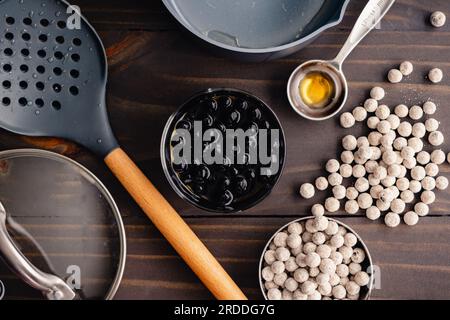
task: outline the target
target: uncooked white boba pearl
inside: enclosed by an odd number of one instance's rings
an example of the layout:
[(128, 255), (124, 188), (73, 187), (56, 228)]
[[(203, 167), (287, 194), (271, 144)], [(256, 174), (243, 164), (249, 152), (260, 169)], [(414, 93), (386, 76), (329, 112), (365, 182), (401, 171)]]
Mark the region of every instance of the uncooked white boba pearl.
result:
[(285, 289), (291, 292), (293, 292), (297, 290), (299, 285), (297, 281), (293, 278), (289, 278), (285, 281), (284, 285)]
[(426, 204), (429, 205), (433, 204), (435, 202), (436, 198), (435, 193), (432, 191), (423, 191), (421, 195), (421, 201)]
[(413, 181), (410, 181), (409, 190), (416, 194), (420, 192), (422, 189), (422, 187), (421, 182), (415, 180), (411, 180)]
[(431, 156), (428, 152), (424, 151), (422, 151), (417, 154), (416, 159), (419, 164), (424, 165), (428, 164), (431, 160)]
[(388, 122), (390, 123), (392, 130), (397, 130), (401, 122), (400, 118), (394, 114), (391, 114), (387, 119)]
[(276, 288), (271, 288), (273, 289), (268, 290), (267, 296), (269, 300), (274, 301), (283, 299), (282, 298), (282, 294), (280, 290)]
[(376, 129), (378, 124), (379, 124), (380, 120), (378, 117), (374, 116), (373, 116), (369, 118), (367, 122), (367, 126), (371, 129)]
[(342, 140), (342, 145), (345, 150), (352, 151), (356, 149), (357, 147), (357, 138), (351, 135), (346, 135)]
[(441, 150), (434, 150), (431, 155), (431, 161), (436, 164), (439, 165), (443, 164), (446, 160), (446, 156), (444, 152)]
[(301, 291), (305, 294), (310, 295), (314, 293), (317, 287), (317, 284), (312, 281), (308, 280), (301, 285)]
[(288, 236), (288, 234), (284, 232), (279, 232), (274, 238), (273, 242), (276, 247), (286, 247), (287, 243), (286, 243)]
[(325, 232), (328, 236), (332, 236), (336, 234), (337, 234), (338, 230), (338, 224), (334, 221), (329, 220), (328, 226)]
[(427, 131), (425, 125), (422, 123), (417, 123), (413, 125), (412, 134), (413, 136), (417, 138), (421, 138), (425, 137)]
[(428, 75), (428, 79), (433, 83), (435, 84), (440, 83), (443, 79), (444, 75), (442, 70), (438, 68), (433, 68), (435, 69), (430, 70)]
[(430, 115), (434, 115), (436, 113), (437, 109), (437, 107), (435, 103), (430, 101), (426, 101), (423, 106), (423, 111), (424, 109), (425, 114)]
[(430, 22), (432, 25), (433, 26), (437, 28), (443, 27), (446, 23), (446, 16), (443, 12), (439, 11), (435, 11), (437, 12), (433, 12), (430, 17)]
[(381, 120), (385, 120), (389, 117), (390, 113), (390, 110), (388, 106), (386, 105), (380, 105), (377, 109), (375, 113), (376, 116)]
[(309, 183), (306, 183), (301, 186), (300, 191), (301, 196), (305, 199), (309, 199), (313, 198), (315, 194), (315, 190), (313, 185)]
[(436, 179), (436, 188), (439, 190), (443, 191), (447, 189), (449, 185), (449, 180), (445, 177), (441, 176)]
[(348, 187), (346, 193), (346, 198), (349, 200), (356, 200), (359, 194), (359, 193), (356, 188), (352, 187)]
[(373, 174), (374, 178), (381, 180), (382, 180), (387, 177), (387, 169), (382, 166), (378, 166), (375, 170)]
[(430, 132), (434, 132), (438, 130), (440, 125), (440, 122), (433, 118), (429, 118), (431, 119), (426, 120), (425, 125), (427, 131)]
[(404, 215), (403, 219), (406, 225), (411, 226), (416, 226), (419, 221), (419, 217), (415, 212), (411, 211), (409, 212), (408, 212)]
[(430, 210), (428, 205), (424, 203), (420, 202), (421, 203), (417, 203), (414, 207), (414, 211), (418, 216), (423, 217), (427, 216), (429, 214)]
[(411, 170), (411, 176), (414, 180), (418, 181), (422, 181), (426, 176), (426, 172), (425, 168), (420, 166), (417, 166)]
[(393, 151), (387, 151), (383, 154), (382, 158), (385, 164), (389, 166), (395, 164), (397, 160), (397, 154)]
[(432, 177), (428, 177), (427, 175), (422, 181), (422, 186), (424, 190), (431, 191), (435, 189), (436, 187), (436, 180)]
[(325, 208), (320, 204), (315, 204), (312, 208), (311, 210), (312, 214), (316, 217), (320, 217), (324, 216), (325, 212)]
[(415, 150), (410, 146), (406, 146), (408, 147), (403, 148), (401, 152), (401, 156), (405, 159), (413, 158), (415, 155)]
[(271, 269), (275, 274), (276, 275), (283, 274), (285, 270), (285, 264), (281, 261), (276, 261), (271, 265)]
[(388, 167), (388, 175), (397, 178), (399, 178), (402, 173), (402, 170), (400, 165), (397, 164), (393, 164)]
[(274, 278), (273, 282), (277, 285), (281, 287), (283, 287), (286, 280), (287, 280), (287, 276), (288, 277), (286, 272), (281, 272), (283, 273), (276, 274), (274, 277)]
[(364, 177), (366, 175), (366, 171), (364, 166), (358, 164), (353, 167), (353, 176), (358, 179), (359, 178)]
[(333, 173), (328, 177), (328, 181), (330, 185), (334, 187), (334, 186), (341, 185), (343, 181), (343, 179), (341, 175), (337, 173)]
[(348, 200), (345, 204), (345, 209), (346, 213), (353, 215), (357, 213), (359, 210), (360, 209), (357, 201), (355, 200)]
[(380, 199), (381, 200), (377, 200), (376, 205), (377, 208), (382, 212), (388, 211), (390, 208), (390, 202), (386, 202)]
[(393, 145), (396, 150), (401, 151), (403, 150), (403, 148), (407, 147), (408, 143), (408, 142), (405, 138), (401, 137), (395, 139)]
[(286, 262), (289, 258), (290, 256), (290, 252), (287, 248), (283, 247), (279, 247), (281, 248), (277, 248), (275, 252), (275, 255), (278, 261)]
[(415, 152), (416, 153), (418, 153), (423, 150), (424, 146), (424, 145), (421, 139), (417, 138), (413, 137), (415, 138), (410, 138), (408, 141), (408, 146), (412, 148)]
[(415, 197), (413, 192), (409, 190), (406, 190), (401, 193), (400, 198), (407, 204), (409, 204), (413, 202), (415, 198)]
[(388, 78), (389, 82), (394, 83), (392, 84), (400, 83), (403, 79), (403, 75), (400, 70), (395, 69), (391, 69), (388, 73)]
[(381, 159), (382, 153), (380, 149), (381, 148), (376, 147), (372, 147), (372, 156), (370, 160), (377, 161), (380, 159)]
[[(314, 241), (314, 236), (320, 234), (324, 236), (322, 232), (326, 230), (328, 226), (329, 221), (326, 217), (322, 216), (319, 217), (316, 217), (313, 221), (314, 228), (319, 231), (313, 235), (313, 241), (317, 244), (323, 244), (321, 243), (316, 243), (320, 240)], [(325, 238), (324, 238), (323, 242), (325, 242)]]
[(352, 233), (347, 233), (344, 237), (344, 244), (349, 247), (355, 247), (358, 241), (357, 237)]
[(343, 113), (340, 118), (340, 123), (342, 127), (348, 129), (354, 126), (356, 122), (356, 121), (354, 117), (351, 113), (347, 112), (345, 113)]
[(358, 178), (354, 186), (359, 193), (363, 193), (369, 190), (370, 187), (369, 182), (366, 178), (362, 177), (360, 178)]
[(370, 147), (370, 144), (367, 137), (363, 136), (362, 136), (357, 139), (357, 147), (360, 148), (366, 147)]
[(412, 63), (409, 61), (406, 61), (402, 62), (399, 68), (400, 72), (405, 76), (409, 76), (414, 71), (414, 67)]
[(353, 152), (349, 151), (344, 151), (341, 155), (341, 161), (346, 164), (352, 164), (354, 160), (354, 156)]
[(402, 104), (396, 106), (395, 110), (395, 114), (400, 118), (406, 118), (409, 114), (409, 109), (406, 105)]
[(373, 203), (373, 198), (367, 193), (363, 193), (358, 196), (358, 204), (361, 209), (367, 209), (371, 207)]
[(417, 162), (417, 160), (415, 158), (411, 157), (412, 158), (405, 158), (403, 162), (403, 164), (407, 169), (412, 170), (415, 166), (416, 168)]
[(396, 185), (399, 190), (402, 191), (408, 190), (410, 185), (410, 181), (406, 178), (400, 178), (396, 181)]
[(378, 101), (382, 100), (385, 96), (385, 90), (383, 88), (379, 87), (374, 87), (373, 89), (372, 87), (370, 94), (371, 98), (372, 98)]
[(313, 268), (318, 267), (320, 264), (321, 260), (320, 256), (316, 253), (314, 252), (312, 252), (306, 255), (305, 261), (308, 267)]
[(404, 212), (406, 207), (406, 206), (403, 200), (399, 199), (394, 199), (391, 204), (391, 210), (393, 213), (400, 214)]
[(383, 135), (380, 133), (376, 131), (372, 131), (367, 138), (368, 139), (371, 146), (379, 146), (381, 142), (380, 142)]
[(378, 101), (372, 98), (365, 100), (364, 106), (366, 110), (366, 111), (371, 113), (375, 112), (378, 106)]
[(293, 294), (293, 300), (304, 301), (308, 299), (308, 295), (305, 294), (299, 290), (296, 290)]
[(365, 108), (361, 107), (357, 107), (353, 110), (352, 114), (356, 121), (359, 122), (363, 122), (367, 117), (367, 112)]
[(344, 165), (341, 165), (339, 172), (342, 177), (345, 178), (349, 178), (351, 177), (353, 173), (353, 169), (351, 165), (347, 164), (342, 164)]
[[(303, 233), (302, 238), (304, 242), (309, 242), (311, 241), (312, 234), (318, 232), (318, 230), (317, 230), (313, 220), (309, 219), (311, 220), (306, 221), (305, 226), (305, 228), (307, 232)], [(311, 235), (308, 235), (309, 232)]]
[(333, 213), (337, 212), (339, 210), (340, 206), (339, 200), (338, 200), (335, 198), (327, 198), (325, 202), (325, 208), (328, 212)]
[(376, 184), (378, 185), (375, 185), (370, 189), (370, 193), (372, 197), (372, 198), (377, 200), (380, 199), (381, 195), (381, 194), (384, 190), (383, 186), (380, 185), (380, 184)]
[(303, 230), (303, 228), (301, 224), (297, 222), (295, 223), (291, 223), (288, 227), (288, 232), (292, 234), (296, 234), (298, 235), (302, 234)]
[(327, 172), (331, 173), (335, 173), (339, 171), (340, 166), (339, 161), (335, 160), (336, 159), (332, 159), (327, 162), (326, 167)]
[(336, 199), (341, 200), (345, 198), (346, 196), (346, 188), (344, 186), (340, 185), (333, 187), (332, 191), (334, 196)]
[(328, 179), (324, 177), (320, 177), (316, 179), (315, 184), (317, 189), (321, 191), (323, 191), (327, 189), (329, 185), (328, 180)]
[(377, 129), (382, 135), (389, 133), (392, 128), (391, 129), (391, 124), (386, 120), (382, 120), (384, 121), (379, 121), (381, 122), (377, 125)]
[(412, 132), (412, 125), (408, 122), (402, 122), (398, 128), (397, 131), (401, 137), (407, 138), (411, 136)]
[(444, 143), (445, 139), (443, 134), (439, 131), (433, 131), (435, 132), (431, 132), (429, 136), (429, 143), (434, 146), (440, 146)]
[(379, 219), (381, 215), (381, 213), (379, 209), (375, 206), (371, 206), (373, 207), (368, 208), (366, 212), (366, 214), (367, 218), (374, 221)]
[(399, 226), (401, 221), (400, 215), (390, 212), (385, 217), (385, 223), (388, 227), (393, 228), (395, 228)]
[(370, 160), (364, 165), (367, 173), (372, 174), (378, 166), (378, 164), (377, 162), (373, 160)]
[(264, 280), (270, 282), (273, 280), (275, 275), (269, 266), (263, 269), (261, 275)]
[(424, 113), (422, 108), (420, 106), (414, 105), (416, 106), (411, 107), (409, 113), (410, 118), (413, 120), (420, 120), (423, 116)]
[[(275, 251), (273, 250), (268, 250), (264, 255), (264, 260), (269, 266), (275, 262), (277, 260), (275, 255)], [(272, 280), (268, 280), (266, 281), (270, 281)]]

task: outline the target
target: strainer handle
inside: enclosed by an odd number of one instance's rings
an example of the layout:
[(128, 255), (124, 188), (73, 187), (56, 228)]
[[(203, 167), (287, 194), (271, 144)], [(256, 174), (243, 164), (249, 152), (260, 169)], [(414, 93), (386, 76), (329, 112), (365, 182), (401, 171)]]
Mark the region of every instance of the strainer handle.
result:
[(40, 291), (50, 300), (73, 300), (76, 295), (72, 289), (59, 277), (43, 272), (33, 265), (22, 253), (17, 247), (7, 231), (6, 222), (6, 212), (2, 204), (0, 202), (0, 255), (14, 272), (25, 282), (35, 289)]
[(240, 289), (206, 247), (179, 215), (122, 149), (118, 148), (110, 153), (105, 159), (107, 165), (154, 224), (178, 253), (215, 297), (220, 300), (246, 300), (247, 298)]

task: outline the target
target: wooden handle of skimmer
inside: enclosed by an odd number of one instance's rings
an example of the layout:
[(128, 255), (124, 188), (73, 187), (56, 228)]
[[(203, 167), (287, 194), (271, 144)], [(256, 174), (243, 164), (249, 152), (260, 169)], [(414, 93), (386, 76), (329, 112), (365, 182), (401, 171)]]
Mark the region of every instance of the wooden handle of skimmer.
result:
[(111, 152), (105, 159), (107, 165), (159, 230), (165, 237), (178, 253), (215, 297), (220, 300), (244, 300), (248, 299), (206, 247), (179, 215), (140, 170), (122, 149), (118, 148)]

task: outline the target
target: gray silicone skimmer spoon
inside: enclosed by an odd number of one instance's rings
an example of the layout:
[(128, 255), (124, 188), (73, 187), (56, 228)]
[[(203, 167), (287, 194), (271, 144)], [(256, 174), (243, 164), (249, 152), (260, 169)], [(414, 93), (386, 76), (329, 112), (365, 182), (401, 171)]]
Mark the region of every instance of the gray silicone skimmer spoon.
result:
[(108, 119), (105, 98), (107, 79), (107, 63), (104, 48), (97, 34), (90, 24), (81, 16), (76, 8), (61, 0), (0, 0), (0, 33), (0, 126), (5, 129), (22, 135), (60, 137), (74, 141), (88, 148), (103, 158), (109, 167), (155, 225), (213, 294), (217, 299), (246, 299), (242, 292), (195, 234), (119, 146), (112, 132)]
[[(326, 120), (333, 117), (341, 111), (347, 101), (348, 95), (348, 84), (342, 69), (344, 61), (353, 50), (380, 22), (390, 9), (396, 0), (369, 0), (362, 12), (346, 42), (336, 58), (331, 61), (316, 60), (308, 61), (299, 66), (292, 74), (289, 80), (287, 88), (287, 92), (290, 103), (293, 109), (299, 114), (307, 119), (317, 121)], [(332, 91), (327, 100), (320, 106), (311, 106), (302, 95), (301, 90), (302, 82), (309, 76), (307, 75), (318, 74), (327, 82), (331, 83)]]

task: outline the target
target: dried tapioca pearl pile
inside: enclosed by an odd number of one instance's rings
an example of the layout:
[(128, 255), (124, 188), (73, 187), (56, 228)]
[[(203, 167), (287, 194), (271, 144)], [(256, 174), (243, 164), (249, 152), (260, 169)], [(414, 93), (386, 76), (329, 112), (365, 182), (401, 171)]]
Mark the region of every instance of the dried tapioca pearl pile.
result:
[(261, 276), (268, 300), (340, 300), (344, 299), (357, 300), (368, 292), (368, 288), (371, 278), (368, 273), (364, 271), (370, 264), (367, 254), (360, 244), (356, 235), (337, 223), (323, 216), (325, 210), (322, 205), (317, 205), (312, 208), (316, 218), (310, 220), (292, 223), (284, 230), (276, 234), (264, 255), (264, 263)]
[[(421, 106), (415, 105), (411, 107), (401, 104), (392, 109), (380, 102), (387, 95), (382, 87), (374, 87), (370, 93), (371, 97), (364, 102), (363, 107), (356, 107), (353, 111), (342, 114), (340, 121), (343, 128), (351, 128), (358, 122), (366, 122), (371, 131), (368, 136), (356, 137), (349, 135), (342, 139), (343, 151), (338, 161), (334, 159), (327, 162), (326, 169), (329, 175), (316, 179), (316, 187), (320, 192), (332, 187), (332, 196), (326, 199), (323, 209), (328, 213), (335, 213), (342, 208), (347, 213), (352, 215), (364, 210), (369, 220), (377, 220), (384, 216), (385, 224), (390, 227), (398, 227), (402, 219), (406, 225), (412, 226), (417, 224), (420, 218), (429, 214), (429, 208), (436, 200), (435, 190), (441, 191), (448, 188), (449, 182), (447, 178), (439, 175), (439, 168), (446, 160), (446, 153), (438, 149), (430, 151), (425, 150), (426, 144), (437, 148), (443, 145), (445, 139), (443, 133), (439, 131), (440, 123), (433, 117), (437, 110), (437, 105), (429, 100)], [(316, 194), (313, 184), (304, 184), (301, 193), (304, 197), (310, 199)], [(350, 186), (345, 187), (344, 179), (354, 179)], [(406, 62), (402, 69), (410, 69)], [(450, 153), (447, 158), (450, 163)], [(340, 201), (344, 201), (343, 207)]]

